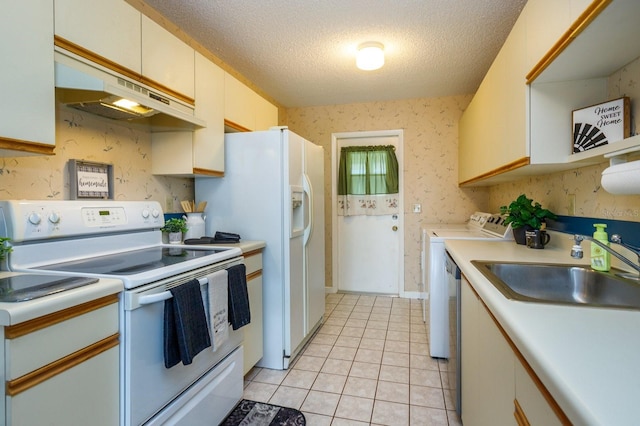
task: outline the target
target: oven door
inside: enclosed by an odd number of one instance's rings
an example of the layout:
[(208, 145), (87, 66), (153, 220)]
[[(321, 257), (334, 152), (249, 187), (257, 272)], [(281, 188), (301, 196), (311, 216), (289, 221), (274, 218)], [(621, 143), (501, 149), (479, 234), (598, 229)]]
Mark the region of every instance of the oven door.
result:
[[(180, 282), (184, 283), (194, 278), (203, 278), (214, 272), (242, 262), (242, 258), (237, 258), (178, 276), (124, 292), (122, 327), (123, 344), (121, 346), (123, 364), (121, 386), (121, 402), (124, 409), (123, 425), (139, 425), (145, 423), (212, 369), (242, 343), (243, 333), (241, 329), (236, 331), (229, 329), (229, 339), (215, 352), (208, 348), (198, 354), (190, 365), (179, 364), (167, 370), (164, 365), (163, 336), (164, 301), (171, 296), (167, 289)], [(204, 296), (208, 288), (204, 284), (201, 289)]]

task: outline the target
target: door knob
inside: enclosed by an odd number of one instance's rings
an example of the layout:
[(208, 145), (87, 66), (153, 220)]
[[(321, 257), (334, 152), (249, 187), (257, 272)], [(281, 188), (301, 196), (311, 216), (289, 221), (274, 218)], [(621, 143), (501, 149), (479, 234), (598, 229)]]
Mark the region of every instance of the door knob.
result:
[(394, 232), (398, 230), (398, 227), (397, 226), (393, 226), (392, 229)]

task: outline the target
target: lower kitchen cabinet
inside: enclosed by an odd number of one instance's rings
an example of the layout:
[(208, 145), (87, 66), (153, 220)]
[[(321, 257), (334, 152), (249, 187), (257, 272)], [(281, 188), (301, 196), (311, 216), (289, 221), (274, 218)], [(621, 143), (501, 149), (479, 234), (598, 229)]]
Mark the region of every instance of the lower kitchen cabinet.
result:
[(263, 314), (262, 303), (263, 299), (262, 274), (262, 249), (258, 249), (244, 254), (247, 277), (247, 285), (251, 316), (251, 323), (243, 328), (244, 332), (244, 351), (243, 374), (247, 374), (263, 356), (263, 323), (262, 318)]
[(556, 414), (554, 408), (558, 409), (555, 403), (549, 404), (544, 394), (539, 388), (536, 382), (538, 378), (533, 378), (522, 363), (516, 361), (515, 366), (516, 388), (516, 398), (514, 402), (516, 413), (517, 424), (521, 426), (530, 425), (546, 425), (550, 426), (554, 425), (569, 424), (570, 422), (565, 418), (563, 413)]
[(568, 419), (531, 369), (513, 343), (506, 335), (467, 280), (463, 275), (461, 289), (461, 331), (462, 419), (465, 426), (484, 425), (544, 425), (569, 424)]
[(4, 370), (5, 384), (4, 425), (34, 425), (43, 424), (66, 425), (99, 425), (110, 426), (119, 424), (119, 366), (118, 295), (111, 295), (70, 308), (14, 325), (4, 327)]
[(465, 425), (501, 425), (514, 424), (513, 409), (515, 374), (514, 370), (515, 356), (511, 349), (480, 300), (466, 280), (463, 280), (461, 289), (462, 305), (461, 317), (462, 331), (461, 353), (462, 357), (462, 418)]

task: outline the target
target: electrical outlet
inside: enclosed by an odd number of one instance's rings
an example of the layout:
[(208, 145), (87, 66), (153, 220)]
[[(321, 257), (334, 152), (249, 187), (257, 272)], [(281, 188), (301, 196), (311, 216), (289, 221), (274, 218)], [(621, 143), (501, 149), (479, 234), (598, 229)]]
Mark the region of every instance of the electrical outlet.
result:
[(421, 213), (421, 204), (414, 204), (413, 207), (413, 212), (416, 213)]
[(567, 207), (569, 217), (570, 216), (574, 216), (575, 214), (575, 194), (568, 194), (567, 203), (568, 201)]

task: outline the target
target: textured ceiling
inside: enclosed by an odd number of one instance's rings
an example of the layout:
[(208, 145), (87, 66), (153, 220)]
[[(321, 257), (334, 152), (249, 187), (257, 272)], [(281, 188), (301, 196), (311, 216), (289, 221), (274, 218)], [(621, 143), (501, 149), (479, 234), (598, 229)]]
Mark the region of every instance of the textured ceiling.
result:
[[(225, 0), (144, 0), (151, 6), (282, 105), (288, 107), (312, 106), (426, 97), (435, 97), (474, 93), (527, 0)], [(377, 40), (385, 45), (386, 65), (377, 71), (360, 71), (355, 66), (355, 50), (359, 43)]]

